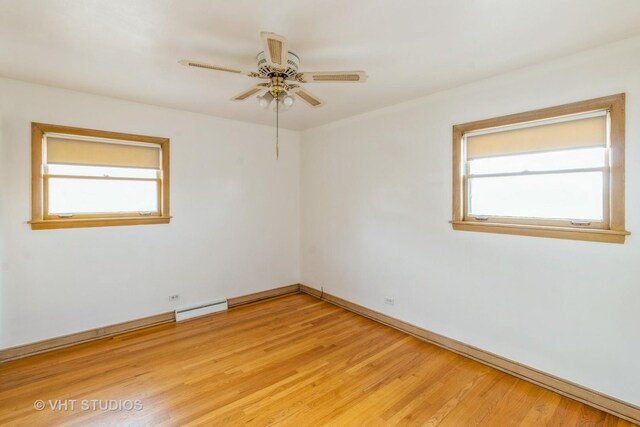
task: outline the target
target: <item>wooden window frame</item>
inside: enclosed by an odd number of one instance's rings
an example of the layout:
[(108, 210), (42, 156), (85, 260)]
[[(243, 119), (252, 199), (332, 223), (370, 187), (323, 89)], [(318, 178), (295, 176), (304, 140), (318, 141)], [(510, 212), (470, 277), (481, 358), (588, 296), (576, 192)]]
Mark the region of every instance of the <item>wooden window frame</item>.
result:
[[(149, 136), (113, 132), (39, 123), (32, 123), (32, 138), (31, 142), (32, 156), (32, 218), (29, 222), (33, 230), (49, 229), (115, 226), (153, 224), (165, 224), (170, 222), (171, 218), (169, 211), (170, 202), (169, 185), (170, 181), (169, 160), (169, 139)], [(162, 175), (153, 180), (157, 181), (159, 197), (158, 202), (158, 212), (135, 216), (130, 213), (102, 214), (78, 214), (68, 218), (62, 218), (57, 215), (47, 215), (47, 192), (46, 177), (43, 172), (43, 139), (46, 133), (69, 135), (78, 137), (97, 138), (153, 144), (159, 145), (162, 153), (161, 163)], [(102, 179), (98, 177), (94, 179)]]
[[(462, 124), (453, 125), (453, 218), (451, 222), (453, 230), (472, 231), (590, 241), (616, 243), (624, 243), (626, 236), (630, 234), (625, 228), (625, 93), (547, 108)], [(605, 183), (608, 179), (608, 192), (605, 186), (605, 196), (609, 200), (605, 205), (605, 220), (603, 226), (563, 226), (552, 221), (520, 218), (512, 220), (501, 218), (490, 218), (485, 222), (466, 216), (468, 195), (466, 185), (466, 160), (464, 152), (464, 135), (469, 132), (536, 121), (589, 112), (608, 109), (610, 120), (609, 149), (609, 173), (605, 175)]]

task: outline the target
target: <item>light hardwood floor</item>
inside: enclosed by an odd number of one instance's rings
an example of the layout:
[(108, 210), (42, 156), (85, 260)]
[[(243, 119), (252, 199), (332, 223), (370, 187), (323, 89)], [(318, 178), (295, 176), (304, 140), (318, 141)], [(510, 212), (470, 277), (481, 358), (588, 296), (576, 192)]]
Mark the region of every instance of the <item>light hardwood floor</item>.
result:
[[(450, 426), (632, 426), (628, 422), (541, 388), (304, 294), (296, 294), (253, 304), (178, 324), (167, 324), (19, 360), (0, 365), (0, 425), (217, 425), (366, 426), (389, 425)], [(81, 409), (82, 400), (142, 400), (143, 409), (136, 411), (94, 411)], [(48, 400), (73, 399), (77, 401), (75, 410), (51, 410)], [(35, 400), (44, 400), (47, 407), (40, 411), (33, 408)]]

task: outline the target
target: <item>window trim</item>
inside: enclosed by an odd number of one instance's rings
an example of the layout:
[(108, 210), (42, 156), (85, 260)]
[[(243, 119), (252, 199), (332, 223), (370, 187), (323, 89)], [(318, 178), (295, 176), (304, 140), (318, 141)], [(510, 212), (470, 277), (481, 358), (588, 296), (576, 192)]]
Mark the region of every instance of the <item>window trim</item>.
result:
[[(29, 222), (33, 230), (47, 229), (96, 227), (125, 225), (160, 224), (169, 223), (171, 218), (169, 210), (170, 203), (169, 139), (149, 136), (122, 133), (31, 122), (32, 134), (31, 146), (32, 154), (32, 218)], [(134, 216), (130, 213), (120, 214), (79, 214), (69, 218), (61, 218), (57, 216), (48, 216), (45, 210), (46, 177), (43, 172), (43, 138), (46, 133), (70, 135), (80, 137), (109, 139), (154, 144), (160, 145), (162, 156), (161, 162), (162, 172), (162, 177), (157, 180), (159, 188), (159, 211), (146, 215)]]
[[(454, 230), (473, 231), (591, 241), (618, 243), (624, 243), (626, 235), (630, 234), (625, 228), (625, 93), (547, 108), (456, 125), (453, 126), (453, 217), (451, 223)], [(583, 113), (599, 110), (608, 110), (610, 119), (609, 174), (605, 174), (605, 183), (609, 179), (608, 194), (608, 209), (604, 207), (605, 215), (608, 211), (608, 219), (603, 228), (592, 228), (577, 226), (562, 226), (546, 220), (533, 219), (529, 220), (518, 219), (511, 221), (504, 218), (492, 221), (481, 221), (465, 217), (467, 193), (466, 182), (466, 159), (464, 155), (464, 135), (469, 132)]]

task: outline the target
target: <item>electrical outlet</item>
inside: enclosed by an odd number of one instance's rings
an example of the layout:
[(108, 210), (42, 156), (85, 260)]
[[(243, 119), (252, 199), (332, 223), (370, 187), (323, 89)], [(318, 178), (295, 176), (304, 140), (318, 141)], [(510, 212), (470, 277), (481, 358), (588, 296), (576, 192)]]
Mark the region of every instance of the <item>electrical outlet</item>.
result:
[(394, 298), (392, 297), (384, 297), (384, 301), (385, 303), (390, 305), (394, 305)]
[(170, 295), (169, 297), (169, 301), (172, 302), (178, 301), (180, 297), (179, 294), (173, 294), (175, 295)]

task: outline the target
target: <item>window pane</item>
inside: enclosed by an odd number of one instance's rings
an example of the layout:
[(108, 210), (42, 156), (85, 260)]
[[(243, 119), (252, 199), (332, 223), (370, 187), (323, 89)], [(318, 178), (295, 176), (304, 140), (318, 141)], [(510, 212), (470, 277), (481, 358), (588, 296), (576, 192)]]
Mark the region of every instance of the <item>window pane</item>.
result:
[(139, 212), (158, 212), (157, 189), (157, 183), (152, 181), (103, 180), (99, 179), (81, 179), (49, 178), (49, 214), (66, 214)]
[(157, 178), (158, 170), (154, 169), (133, 168), (113, 167), (91, 166), (60, 164), (48, 164), (48, 174), (55, 175), (91, 176), (95, 176), (102, 177), (106, 176), (111, 177), (134, 178)]
[(469, 179), (469, 215), (555, 219), (570, 219), (603, 221), (603, 172), (582, 172), (573, 173), (496, 177), (481, 177)]
[(484, 158), (469, 160), (470, 174), (474, 175), (483, 174), (508, 173), (530, 171), (545, 171), (590, 168), (605, 167), (605, 147), (554, 151), (541, 153), (514, 155)]

